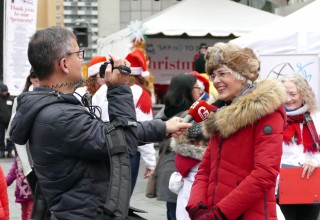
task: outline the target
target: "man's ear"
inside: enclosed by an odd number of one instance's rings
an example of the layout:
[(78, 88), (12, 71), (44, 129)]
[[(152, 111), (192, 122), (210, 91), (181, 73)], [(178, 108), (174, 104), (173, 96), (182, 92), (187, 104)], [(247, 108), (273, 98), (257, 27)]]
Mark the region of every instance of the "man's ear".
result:
[(59, 62), (59, 66), (63, 72), (68, 73), (69, 72), (68, 68), (67, 59), (66, 58), (62, 58)]

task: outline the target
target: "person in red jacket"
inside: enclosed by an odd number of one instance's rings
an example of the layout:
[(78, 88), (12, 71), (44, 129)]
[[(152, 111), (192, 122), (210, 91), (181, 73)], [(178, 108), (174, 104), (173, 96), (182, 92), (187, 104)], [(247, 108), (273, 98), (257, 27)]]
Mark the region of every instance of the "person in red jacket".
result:
[(277, 220), (276, 210), (275, 185), (279, 170), (282, 151), (283, 130), (285, 123), (285, 112), (282, 105), (286, 98), (285, 89), (279, 80), (263, 80), (258, 83), (254, 82), (258, 79), (259, 61), (253, 51), (248, 48), (241, 48), (233, 44), (217, 43), (213, 47), (209, 47), (205, 57), (206, 61), (206, 69), (218, 93), (218, 99), (214, 104), (213, 109), (216, 109), (205, 122), (205, 133), (210, 136), (210, 141), (200, 164), (191, 192), (188, 204), (186, 208), (191, 219), (202, 220), (207, 220), (211, 219), (220, 220), (224, 219), (233, 220), (237, 219), (250, 220), (264, 219)]
[(0, 220), (9, 220), (9, 205), (8, 201), (7, 186), (6, 179), (3, 172), (1, 165), (0, 168)]

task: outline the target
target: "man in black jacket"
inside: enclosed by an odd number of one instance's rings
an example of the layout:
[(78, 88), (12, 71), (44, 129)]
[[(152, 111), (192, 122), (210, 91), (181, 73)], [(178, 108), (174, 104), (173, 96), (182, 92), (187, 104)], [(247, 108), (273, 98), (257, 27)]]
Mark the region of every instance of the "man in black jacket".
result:
[[(110, 197), (110, 168), (110, 154), (115, 153), (124, 145), (128, 146), (130, 151), (135, 151), (139, 141), (159, 141), (165, 137), (167, 133), (175, 132), (176, 135), (187, 129), (191, 125), (184, 123), (176, 123), (181, 120), (177, 118), (168, 123), (160, 121), (142, 123), (136, 123), (134, 106), (130, 87), (126, 84), (129, 76), (121, 73), (118, 67), (130, 65), (127, 61), (119, 58), (114, 55), (110, 55), (114, 62), (114, 70), (109, 63), (106, 69), (105, 81), (108, 86), (109, 112), (110, 120), (113, 125), (108, 125), (95, 118), (72, 94), (75, 88), (76, 82), (81, 81), (81, 63), (84, 56), (84, 51), (79, 49), (75, 36), (70, 30), (57, 26), (37, 31), (31, 38), (28, 48), (28, 57), (41, 85), (33, 91), (21, 94), (18, 98), (18, 105), (17, 112), (13, 120), (10, 135), (13, 142), (21, 145), (29, 141), (30, 149), (36, 175), (43, 195), (52, 215), (51, 219), (107, 219), (107, 215), (117, 213), (108, 213), (105, 205)], [(107, 135), (113, 131), (117, 131), (116, 135)], [(120, 140), (115, 138), (120, 135), (125, 138)], [(129, 202), (119, 200), (123, 203)]]
[[(7, 129), (10, 119), (12, 110), (13, 100), (10, 96), (7, 85), (3, 84), (0, 84), (0, 158), (5, 158), (5, 149), (6, 151), (5, 142), (5, 130)], [(11, 153), (12, 149), (12, 145), (10, 141), (7, 141), (7, 149), (8, 153), (7, 157), (12, 157)]]

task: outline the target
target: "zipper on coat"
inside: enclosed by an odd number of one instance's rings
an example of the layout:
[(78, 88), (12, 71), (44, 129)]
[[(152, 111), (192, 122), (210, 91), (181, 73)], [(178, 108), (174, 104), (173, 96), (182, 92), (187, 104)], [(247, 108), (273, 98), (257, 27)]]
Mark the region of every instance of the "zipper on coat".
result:
[(267, 203), (267, 199), (265, 194), (264, 199), (264, 208), (265, 220), (268, 220), (268, 216)]
[(214, 200), (215, 196), (218, 183), (218, 177), (220, 166), (220, 159), (221, 155), (222, 141), (220, 135), (221, 134), (217, 134), (217, 140), (219, 143), (217, 161), (218, 164), (216, 174), (216, 184), (213, 195), (212, 200), (212, 204), (214, 207)]

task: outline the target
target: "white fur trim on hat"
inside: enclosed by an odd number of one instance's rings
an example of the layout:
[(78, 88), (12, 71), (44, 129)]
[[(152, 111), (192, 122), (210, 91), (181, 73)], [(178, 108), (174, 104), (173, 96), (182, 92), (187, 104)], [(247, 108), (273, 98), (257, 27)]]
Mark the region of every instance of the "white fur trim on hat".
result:
[(143, 72), (142, 67), (133, 67), (129, 68), (131, 69), (131, 75), (139, 75)]
[(148, 71), (142, 71), (144, 70), (140, 67), (132, 67), (130, 68), (131, 70), (131, 75), (140, 75), (145, 78), (149, 76), (150, 75)]
[(141, 73), (141, 76), (145, 78), (149, 76), (151, 74), (147, 71), (145, 71)]
[(88, 77), (89, 77), (93, 76), (99, 73), (100, 67), (104, 62), (101, 62), (97, 63), (93, 65), (88, 68)]

